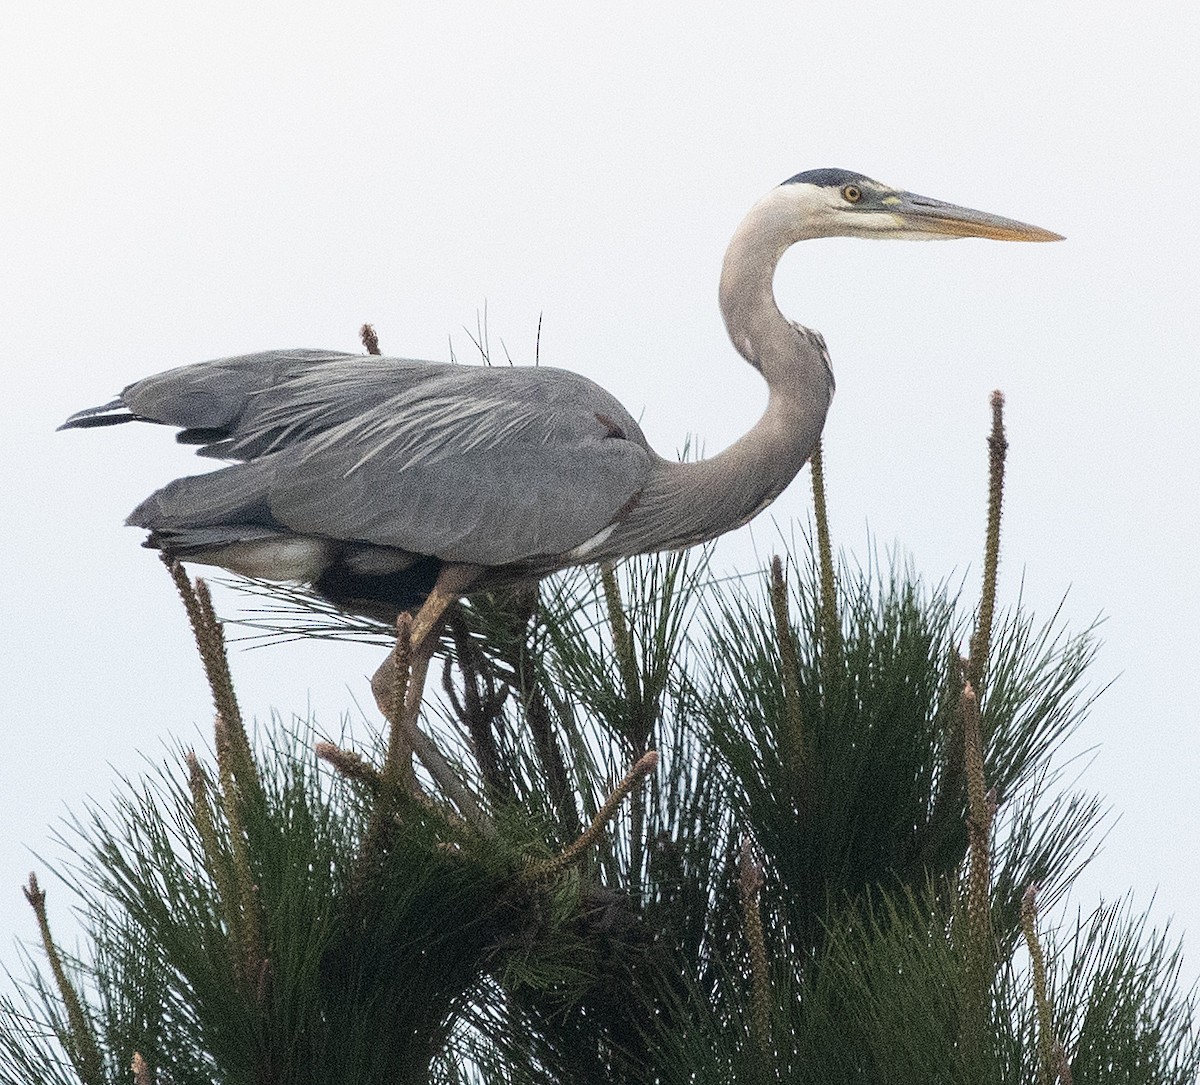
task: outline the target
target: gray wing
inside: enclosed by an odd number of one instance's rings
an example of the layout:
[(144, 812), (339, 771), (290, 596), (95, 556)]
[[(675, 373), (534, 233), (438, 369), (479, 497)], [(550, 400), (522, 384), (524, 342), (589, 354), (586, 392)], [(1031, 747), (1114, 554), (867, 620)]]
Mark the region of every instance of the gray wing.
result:
[[(247, 462), (212, 474), (173, 482), (137, 509), (130, 520), (151, 528), (236, 520), (241, 508), (250, 520), (269, 519), (297, 534), (371, 543), (449, 560), (496, 566), (570, 552), (608, 528), (641, 491), (654, 457), (636, 423), (611, 395), (578, 374), (547, 368), (468, 367), (353, 355), (284, 362), (263, 355), (274, 375), (246, 392), (236, 409), (205, 410), (193, 402), (185, 419), (172, 407), (170, 421), (211, 432), (213, 441), (202, 453)], [(254, 383), (239, 376), (239, 388)]]
[(251, 408), (262, 392), (309, 369), (357, 357), (347, 353), (293, 348), (229, 357), (171, 369), (128, 385), (118, 398), (104, 405), (79, 411), (71, 416), (59, 429), (104, 426), (133, 421), (149, 421), (181, 427), (180, 442), (210, 445), (199, 454), (225, 458), (213, 442), (220, 442)]

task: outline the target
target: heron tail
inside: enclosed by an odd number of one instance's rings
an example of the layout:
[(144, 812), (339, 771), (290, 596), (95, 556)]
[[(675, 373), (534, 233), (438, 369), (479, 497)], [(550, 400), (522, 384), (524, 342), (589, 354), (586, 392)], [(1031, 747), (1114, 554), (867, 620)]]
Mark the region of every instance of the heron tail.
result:
[(81, 410), (73, 414), (56, 429), (87, 428), (115, 425), (133, 421), (150, 421), (131, 412), (122, 398), (118, 397), (106, 404)]

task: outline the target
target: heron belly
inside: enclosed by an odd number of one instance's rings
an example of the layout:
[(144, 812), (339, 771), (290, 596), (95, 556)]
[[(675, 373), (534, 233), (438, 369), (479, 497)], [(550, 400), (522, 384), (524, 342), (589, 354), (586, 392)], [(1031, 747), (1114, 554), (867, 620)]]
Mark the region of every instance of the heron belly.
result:
[(327, 540), (301, 536), (290, 536), (244, 541), (208, 550), (190, 552), (185, 555), (185, 560), (218, 566), (247, 577), (277, 581), (311, 582), (316, 579), (332, 560), (335, 545)]

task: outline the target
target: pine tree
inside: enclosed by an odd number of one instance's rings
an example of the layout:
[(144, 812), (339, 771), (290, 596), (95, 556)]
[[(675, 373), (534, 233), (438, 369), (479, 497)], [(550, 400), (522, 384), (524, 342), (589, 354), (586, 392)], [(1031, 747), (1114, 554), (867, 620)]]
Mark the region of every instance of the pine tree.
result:
[[(251, 737), (241, 717), (208, 588), (174, 567), (218, 711), (211, 751), (178, 750), (155, 774), (122, 780), (111, 807), (91, 809), (64, 830), (60, 880), (86, 924), (86, 950), (72, 958), (54, 942), (37, 878), (25, 889), (42, 936), (17, 997), (0, 1005), (0, 1083), (75, 1084), (622, 1083), (1181, 1083), (1195, 1081), (1200, 1058), (1193, 992), (1179, 989), (1180, 950), (1123, 903), (1048, 925), (1090, 853), (1103, 815), (1099, 799), (1064, 788), (1055, 756), (1088, 711), (1093, 635), (1039, 625), (1020, 608), (995, 613), (1004, 448), (1000, 398), (994, 398), (984, 591), (968, 616), (957, 593), (901, 565), (834, 566), (818, 456), (813, 463), (816, 533), (756, 577), (717, 580), (702, 554), (667, 555), (563, 575), (533, 591), (461, 605), (447, 623), (441, 693), (424, 719), (460, 790), (437, 788), (389, 734), (364, 750), (277, 725)], [(298, 599), (311, 635), (378, 635), (380, 630)]]

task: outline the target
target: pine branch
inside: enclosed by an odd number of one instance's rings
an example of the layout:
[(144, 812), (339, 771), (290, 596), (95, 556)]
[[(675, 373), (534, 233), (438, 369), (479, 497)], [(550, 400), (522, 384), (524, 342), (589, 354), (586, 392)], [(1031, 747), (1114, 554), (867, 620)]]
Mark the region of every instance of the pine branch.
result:
[[(454, 819), (452, 795), (408, 797), (402, 784), (408, 732), (388, 732), (378, 764), (307, 734), (274, 740), (254, 764), (244, 727), (219, 714), (216, 768), (205, 770), (192, 752), (144, 789), (122, 788), (116, 811), (81, 824), (77, 870), (92, 953), (76, 963), (79, 1008), (104, 1070), (139, 1085), (228, 1080), (270, 1085), (297, 1077), (326, 1082), (604, 1081), (619, 1085), (743, 1081), (1000, 1081), (1035, 1063), (1041, 1085), (1070, 1080), (1062, 1035), (1081, 1081), (1120, 1071), (1131, 1085), (1186, 1085), (1200, 1061), (1193, 1011), (1168, 946), (1097, 918), (1069, 963), (1051, 947), (1033, 967), (1034, 997), (1010, 956), (1028, 926), (1013, 906), (1021, 887), (1079, 863), (1095, 807), (1071, 795), (1042, 799), (1055, 780), (1050, 758), (1089, 702), (1079, 685), (1092, 643), (989, 612), (971, 633), (972, 660), (988, 672), (985, 744), (979, 693), (954, 649), (969, 626), (946, 587), (927, 588), (907, 567), (834, 572), (823, 501), (809, 559), (774, 559), (765, 584), (688, 580), (678, 557), (631, 560), (619, 576), (578, 573), (547, 582), (544, 605), (479, 598), (449, 621), (446, 696), (452, 708), (426, 725), (446, 770), (489, 816), (487, 836)], [(77, 1029), (60, 981), (36, 974), (26, 1016), (0, 998), (0, 1085), (68, 1085)], [(222, 632), (204, 588), (181, 579), (216, 704), (235, 713)], [(391, 716), (413, 719), (412, 645), (373, 688)], [(735, 825), (749, 837), (734, 863)], [(807, 578), (788, 592), (788, 566)], [(996, 794), (1006, 801), (997, 831)]]
[(415, 785), (411, 760), (413, 747), (400, 722), (405, 716), (409, 689), (412, 682), (412, 637), (413, 617), (407, 612), (402, 612), (396, 622), (396, 644), (391, 663), (390, 710), (387, 714), (388, 722), (388, 745), (380, 775), (381, 785), (390, 807), (393, 791), (402, 787), (410, 789)]
[(260, 810), (265, 800), (262, 783), (240, 711), (229, 666), (222, 625), (215, 612), (208, 586), (202, 579), (192, 583), (178, 561), (162, 556), (183, 601), (217, 710), (214, 733), (219, 782), (218, 799), (225, 821), (230, 861), (225, 865), (202, 774), (194, 755), (188, 761), (192, 801), (192, 812), (220, 897), (234, 953), (235, 972), (245, 997), (256, 1006), (264, 995), (261, 978), (268, 970), (258, 887), (252, 867), (245, 815), (248, 809)]
[(781, 740), (781, 753), (785, 764), (796, 783), (795, 791), (799, 794), (804, 788), (803, 780), (806, 769), (806, 751), (799, 685), (799, 664), (788, 612), (788, 592), (780, 556), (773, 556), (771, 564), (770, 597), (780, 661), (780, 672), (784, 693), (786, 726)]
[[(501, 771), (500, 756), (495, 730), (502, 718), (502, 710), (507, 697), (507, 687), (498, 690), (486, 657), (480, 649), (468, 626), (461, 606), (455, 603), (447, 612), (446, 625), (454, 646), (453, 653), (447, 653), (443, 668), (443, 690), (458, 719), (465, 727), (470, 739), (472, 752), (487, 791), (497, 799), (512, 799), (512, 784)], [(452, 668), (456, 664), (462, 680), (462, 694), (461, 698), (452, 679)]]
[(200, 839), (204, 866), (216, 890), (218, 902), (233, 949), (233, 959), (244, 980), (245, 965), (248, 956), (240, 914), (241, 904), (237, 888), (237, 880), (227, 849), (221, 845), (208, 795), (208, 784), (202, 767), (194, 752), (189, 751), (185, 758), (188, 769), (192, 804), (191, 808), (192, 820)]
[(999, 556), (1005, 463), (1008, 446), (1003, 423), (1004, 395), (998, 390), (991, 394), (992, 428), (988, 438), (989, 456), (988, 506), (983, 581), (976, 628), (971, 640), (968, 667), (968, 682), (978, 691), (983, 692), (991, 641), (995, 607)]
[(194, 587), (180, 563), (164, 554), (162, 558), (174, 582), (185, 608), (202, 662), (218, 716), (227, 730), (227, 763), (225, 767), (247, 801), (260, 803), (262, 799), (261, 783), (238, 703), (229, 667), (222, 625), (216, 615), (207, 583), (198, 579)]
[(761, 1061), (760, 1076), (766, 1081), (766, 1071), (771, 1055), (771, 995), (769, 965), (763, 930), (760, 907), (760, 897), (764, 882), (762, 867), (755, 858), (750, 837), (743, 836), (739, 858), (739, 892), (742, 908), (745, 936), (748, 943), (753, 993), (751, 1019), (754, 1037)]
[[(1030, 956), (1033, 981), (1034, 1000), (1038, 1019), (1038, 1060), (1040, 1085), (1070, 1085), (1070, 1072), (1064, 1050), (1055, 1037), (1053, 1025), (1053, 1014), (1047, 979), (1045, 958), (1037, 932), (1037, 895), (1040, 887), (1033, 883), (1026, 888), (1022, 899), (1021, 925)], [(1066, 1068), (1067, 1078), (1062, 1078), (1061, 1071)]]
[(63, 1005), (67, 1013), (68, 1029), (64, 1043), (76, 1071), (85, 1085), (104, 1085), (105, 1079), (102, 1061), (94, 1029), (79, 997), (69, 979), (51, 933), (45, 906), (46, 893), (40, 888), (35, 874), (31, 873), (27, 885), (23, 890), (25, 897), (35, 913), (43, 946)]
[(219, 714), (214, 722), (215, 744), (220, 781), (219, 798), (225, 818), (232, 861), (231, 897), (226, 900), (226, 915), (231, 935), (241, 955), (237, 963), (238, 973), (245, 995), (256, 1005), (259, 986), (258, 978), (266, 963), (263, 933), (263, 922), (257, 884), (253, 874), (244, 818), (243, 804), (234, 771), (234, 745), (231, 732)]
[(978, 700), (969, 682), (963, 689), (960, 705), (964, 751), (964, 767), (968, 796), (967, 832), (968, 836), (966, 987), (964, 1046), (970, 1048), (978, 1046), (985, 1035), (993, 965), (995, 955), (990, 901), (992, 828), (997, 806), (995, 791), (987, 789), (984, 767), (983, 745)]
[(362, 785), (372, 797), (377, 797), (382, 785), (380, 774), (365, 758), (353, 751), (349, 751), (328, 742), (318, 742), (314, 748), (317, 757), (326, 762), (345, 778)]
[(819, 438), (810, 459), (821, 589), (821, 625), (823, 646), (830, 665), (839, 658), (841, 647), (841, 634), (833, 559), (827, 507), (823, 463), (823, 447)]
[(630, 630), (613, 565), (606, 562), (601, 568), (601, 580), (611, 628), (614, 654), (624, 686), (625, 698), (628, 705), (628, 735), (632, 751), (636, 757), (645, 752), (644, 744), (649, 738), (643, 711), (643, 698), (636, 650)]
[(660, 756), (654, 751), (648, 751), (635, 763), (603, 805), (585, 832), (559, 855), (553, 858), (529, 863), (524, 872), (525, 880), (541, 880), (553, 877), (583, 857), (585, 853), (599, 841), (607, 825), (615, 815), (624, 799), (633, 791), (639, 782), (657, 768)]
[[(613, 648), (623, 683), (627, 710), (627, 733), (631, 754), (635, 758), (641, 758), (648, 750), (651, 738), (646, 699), (640, 676), (636, 650), (612, 562), (601, 565), (601, 580), (612, 632)], [(643, 793), (639, 789), (633, 792), (630, 805), (630, 889), (636, 889), (644, 863), (646, 813)]]

